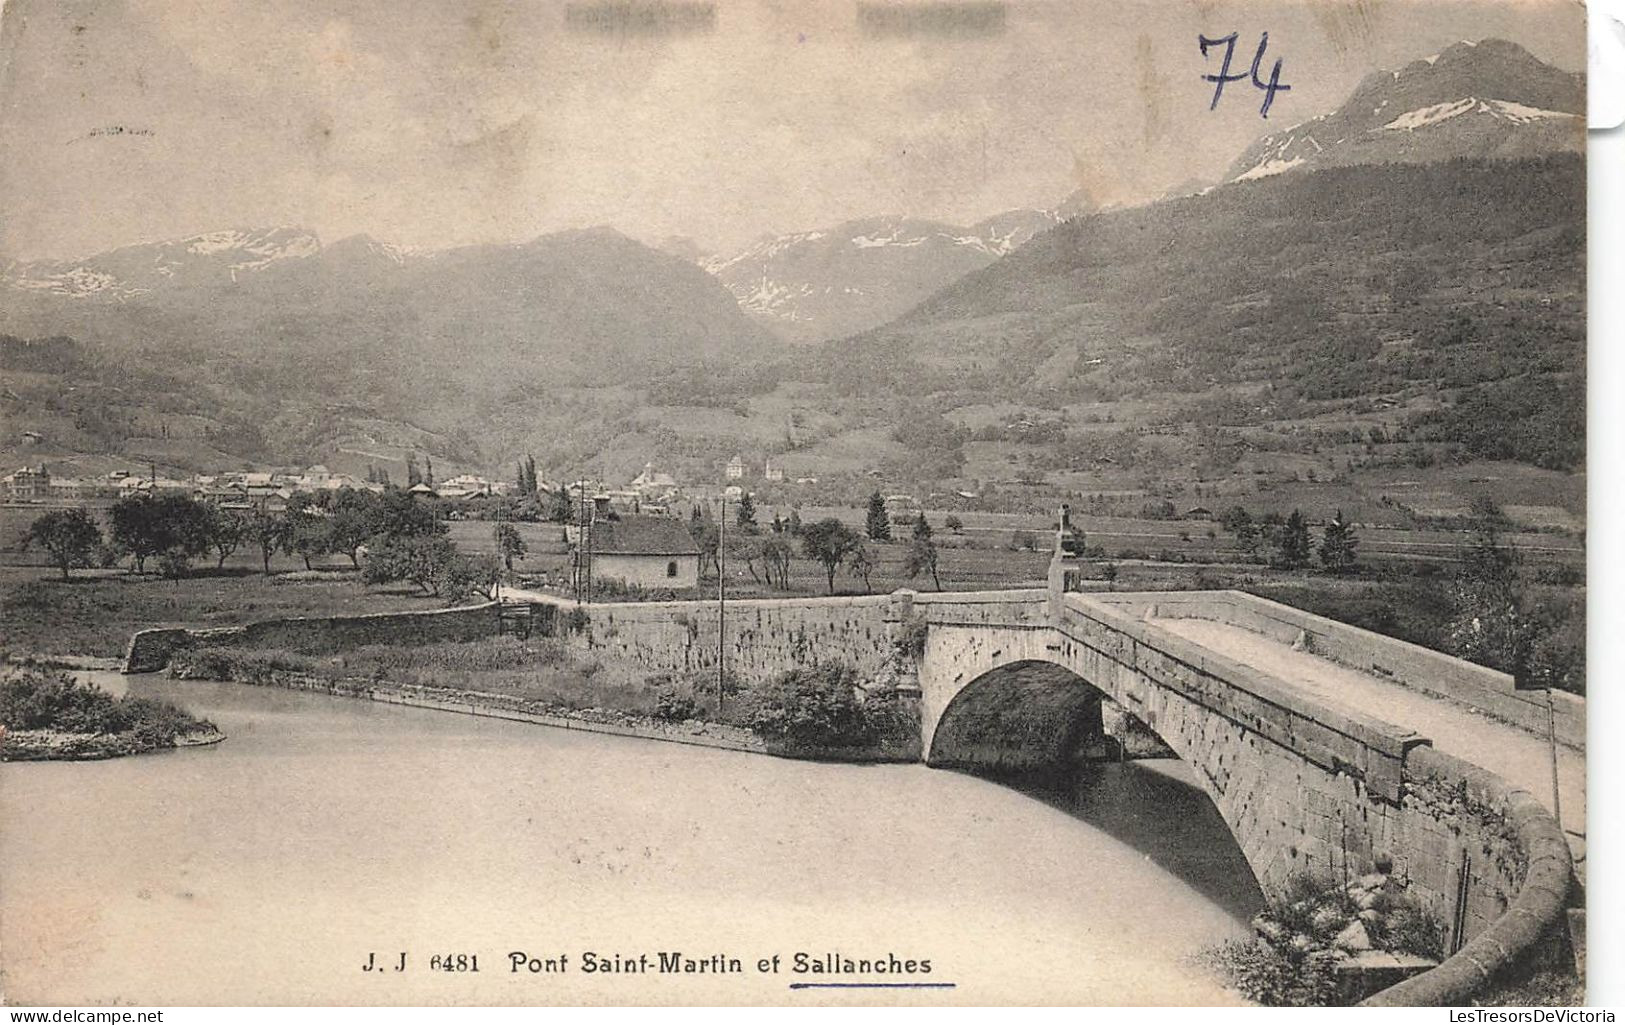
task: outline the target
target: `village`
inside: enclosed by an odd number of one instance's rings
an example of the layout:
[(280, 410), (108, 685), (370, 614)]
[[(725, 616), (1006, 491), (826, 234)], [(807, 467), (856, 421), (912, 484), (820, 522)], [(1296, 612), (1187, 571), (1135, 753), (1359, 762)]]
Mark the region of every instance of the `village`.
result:
[[(718, 555), (736, 558), (754, 583), (789, 589), (788, 566), (798, 552), (748, 542), (757, 533), (798, 538), (801, 524), (800, 506), (759, 507), (755, 484), (796, 487), (817, 482), (814, 477), (786, 483), (784, 470), (769, 457), (757, 466), (735, 454), (708, 483), (683, 481), (649, 463), (630, 481), (615, 483), (585, 477), (563, 482), (540, 475), (533, 459), (520, 462), (514, 480), (496, 480), (467, 472), (437, 480), (432, 461), (407, 457), (404, 484), (392, 483), (388, 470), (369, 466), (363, 478), (314, 464), (304, 468), (165, 475), (155, 463), (85, 478), (55, 473), (45, 461), (0, 476), (0, 546), (14, 565), (31, 546), (63, 571), (107, 569), (128, 556), (132, 572), (170, 557), (170, 576), (188, 575), (190, 561), (214, 552), (221, 572), (239, 551), (257, 548), (267, 576), (277, 555), (298, 558), (307, 572), (338, 556), (349, 556), (350, 569), (359, 569), (384, 495), (406, 496), (466, 554), (500, 559), (507, 578), (565, 589), (578, 596), (596, 586), (600, 597), (618, 593), (680, 593), (697, 587), (704, 576), (721, 574)], [(889, 525), (912, 526), (924, 515), (914, 495), (874, 493), (886, 528), (876, 527), (872, 511), (867, 531), (871, 541), (889, 540)], [(177, 520), (148, 542), (130, 537), (118, 510), (150, 507), (149, 518)], [(80, 512), (90, 519), (77, 545), (53, 542), (35, 525)], [(860, 539), (856, 531), (835, 540), (842, 566), (856, 553)], [(439, 598), (442, 582), (419, 573), (413, 580)], [(466, 594), (461, 577), (444, 597), (454, 601)], [(868, 576), (873, 565), (859, 555), (853, 573)], [(375, 583), (393, 579), (375, 567)], [(361, 517), (359, 528), (339, 522)]]

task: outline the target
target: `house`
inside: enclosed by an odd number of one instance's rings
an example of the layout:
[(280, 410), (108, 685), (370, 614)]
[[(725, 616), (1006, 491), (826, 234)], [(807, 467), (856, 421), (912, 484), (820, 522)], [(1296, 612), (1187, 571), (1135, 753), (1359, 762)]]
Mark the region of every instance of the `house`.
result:
[(1211, 510), (1202, 506), (1194, 506), (1184, 512), (1183, 518), (1187, 519), (1206, 520), (1210, 520), (1214, 517)]
[(42, 463), (36, 468), (23, 467), (0, 479), (0, 488), (4, 488), (4, 495), (8, 500), (22, 502), (32, 502), (41, 501), (49, 496), (51, 479), (48, 471)]
[(741, 455), (736, 454), (725, 466), (725, 478), (731, 480), (737, 480), (744, 478), (746, 465)]
[(444, 497), (472, 497), (492, 494), (492, 483), (487, 479), (473, 474), (463, 474), (441, 482), (438, 487), (439, 493)]
[(655, 470), (652, 463), (646, 463), (644, 469), (631, 483), (631, 488), (640, 494), (645, 504), (668, 504), (677, 497), (679, 486), (675, 478), (667, 473)]
[(587, 536), (592, 580), (614, 580), (626, 585), (664, 589), (685, 589), (697, 586), (700, 549), (684, 523), (678, 519), (659, 516), (630, 515), (614, 518), (595, 516)]
[(608, 507), (615, 515), (636, 515), (643, 512), (642, 503), (642, 494), (635, 490), (621, 489), (603, 491), (593, 497), (596, 504), (601, 499), (607, 499)]
[(677, 481), (671, 475), (664, 472), (655, 470), (652, 462), (648, 462), (638, 476), (631, 481), (631, 486), (637, 490), (672, 488), (677, 487)]
[(770, 457), (765, 462), (763, 475), (765, 479), (770, 482), (782, 482), (785, 478), (785, 471), (781, 465), (775, 465)]

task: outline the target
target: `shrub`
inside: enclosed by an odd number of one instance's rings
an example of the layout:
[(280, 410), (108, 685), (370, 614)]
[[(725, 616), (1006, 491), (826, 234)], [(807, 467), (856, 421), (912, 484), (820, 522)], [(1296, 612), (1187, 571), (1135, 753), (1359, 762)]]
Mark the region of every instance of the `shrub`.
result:
[(141, 747), (172, 747), (176, 736), (215, 727), (210, 722), (195, 718), (171, 703), (109, 694), (94, 685), (81, 684), (65, 674), (29, 669), (0, 683), (0, 725), (17, 730), (45, 729), (77, 734), (131, 734)]
[(1215, 965), (1245, 998), (1267, 1006), (1325, 1006), (1336, 1002), (1337, 990), (1334, 966), (1338, 955), (1323, 949), (1297, 955), (1260, 941), (1231, 940), (1222, 945), (1213, 955)]
[(655, 718), (668, 721), (683, 721), (696, 718), (700, 708), (691, 693), (686, 693), (675, 686), (667, 686), (660, 689), (656, 696), (653, 712)]
[(856, 695), (856, 674), (850, 666), (836, 663), (817, 663), (783, 673), (752, 691), (746, 698), (744, 721), (759, 736), (767, 740), (805, 747), (855, 747), (869, 743), (874, 737)]
[(924, 654), (930, 627), (923, 616), (914, 616), (901, 624), (901, 629), (895, 645), (896, 652), (901, 656), (912, 659), (920, 659)]

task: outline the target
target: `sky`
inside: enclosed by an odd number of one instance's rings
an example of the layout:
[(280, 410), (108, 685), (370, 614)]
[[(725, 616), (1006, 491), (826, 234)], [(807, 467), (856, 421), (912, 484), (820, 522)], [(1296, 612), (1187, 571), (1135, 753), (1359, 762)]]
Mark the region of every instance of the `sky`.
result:
[[(1141, 202), (1194, 179), (1213, 181), (1252, 139), (1336, 107), (1370, 70), (1399, 68), (1461, 39), (1508, 38), (1569, 71), (1584, 68), (1584, 8), (1572, 0), (1464, 3), (1429, 0), (1007, 0), (919, 10), (920, 0), (726, 0), (683, 6), (648, 0), (455, 0), (0, 0), (0, 253), (9, 258), (72, 258), (124, 245), (235, 227), (303, 226), (329, 242), (357, 233), (416, 248), (527, 240), (550, 231), (607, 224), (644, 241), (689, 237), (705, 252), (731, 252), (765, 235), (825, 227), (856, 217), (899, 214), (966, 224), (1009, 209), (1052, 207), (1079, 188), (1098, 204)], [(1263, 32), (1291, 90), (1277, 94), (1267, 120), (1260, 116), (1261, 91), (1236, 82), (1210, 111), (1218, 50), (1203, 58), (1196, 39), (1237, 32), (1236, 69), (1246, 71)]]

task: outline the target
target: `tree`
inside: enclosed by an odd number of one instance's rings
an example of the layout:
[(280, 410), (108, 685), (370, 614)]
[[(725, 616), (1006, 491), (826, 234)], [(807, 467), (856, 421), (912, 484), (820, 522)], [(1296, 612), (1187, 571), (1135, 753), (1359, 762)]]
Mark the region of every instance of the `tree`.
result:
[(743, 492), (739, 500), (736, 513), (736, 524), (740, 530), (748, 534), (755, 534), (760, 530), (756, 520), (754, 500), (749, 492)]
[(297, 554), (302, 560), (307, 571), (312, 568), (311, 558), (326, 554), (332, 550), (333, 546), (329, 520), (325, 510), (305, 495), (295, 495), (288, 505), (286, 513), (285, 548), (291, 554)]
[(263, 571), (267, 576), (270, 572), (270, 559), (277, 551), (285, 546), (288, 537), (286, 520), (261, 507), (252, 510), (244, 520), (245, 537), (261, 553)]
[(102, 541), (102, 533), (96, 522), (84, 508), (46, 512), (32, 522), (22, 540), (24, 549), (36, 543), (49, 553), (54, 563), (61, 571), (63, 580), (68, 580), (70, 568), (88, 567)]
[(562, 488), (551, 493), (549, 504), (549, 519), (561, 523), (573, 523), (576, 515), (575, 503), (571, 500), (567, 490)]
[(1015, 551), (1036, 551), (1038, 547), (1037, 535), (1031, 530), (1014, 530), (1011, 535), (1010, 548)]
[(861, 540), (858, 534), (835, 518), (829, 517), (802, 528), (801, 541), (805, 555), (823, 566), (826, 572), (828, 592), (833, 595), (835, 574)]
[(960, 517), (954, 514), (949, 514), (944, 521), (945, 527), (952, 533), (957, 535), (963, 532), (964, 526), (963, 522)]
[(871, 580), (871, 575), (877, 567), (877, 563), (869, 547), (860, 541), (853, 549), (847, 558), (847, 566), (848, 572), (862, 580), (865, 593), (872, 593)]
[(419, 587), (425, 594), (442, 595), (470, 582), (467, 568), (457, 562), (462, 558), (448, 537), (417, 535), (386, 537), (369, 549), (363, 572), (364, 580), (371, 585), (405, 580)]
[(915, 538), (910, 545), (908, 557), (904, 569), (906, 575), (911, 579), (925, 572), (929, 572), (933, 580), (936, 590), (941, 591), (942, 587), (938, 573), (938, 548), (928, 536)]
[(918, 514), (918, 516), (912, 525), (913, 539), (918, 540), (924, 539), (929, 540), (932, 536), (933, 531), (923, 511)]
[(204, 504), (182, 494), (138, 494), (119, 499), (109, 511), (113, 542), (132, 557), (132, 571), (145, 572), (145, 560), (171, 549), (180, 549), (188, 555), (201, 555), (209, 549), (208, 514)]
[(1531, 683), (1534, 655), (1539, 638), (1538, 624), (1524, 607), (1517, 552), (1500, 543), (1494, 521), (1486, 520), (1480, 524), (1452, 588), (1453, 613), (1449, 629), (1452, 649), (1461, 657), (1511, 674), (1519, 685)]
[(1311, 553), (1311, 544), (1306, 521), (1299, 510), (1294, 509), (1282, 526), (1278, 534), (1277, 545), (1280, 564), (1287, 568), (1298, 568), (1308, 565)]
[(498, 523), (493, 530), (493, 537), (498, 554), (501, 558), (506, 569), (511, 575), (515, 558), (523, 559), (527, 553), (527, 547), (516, 527), (508, 523)]
[(700, 549), (698, 564), (698, 573), (702, 578), (705, 574), (708, 566), (715, 568), (720, 573), (718, 554), (720, 543), (720, 531), (707, 515), (698, 520), (690, 523), (690, 534)]
[(423, 478), (418, 466), (415, 454), (409, 454), (406, 461), (407, 483), (408, 488), (414, 487), (423, 482)]
[(176, 583), (188, 573), (190, 560), (186, 551), (179, 547), (172, 547), (159, 554), (159, 572), (161, 576)]
[(391, 537), (428, 536), (446, 533), (450, 528), (436, 517), (431, 503), (416, 499), (408, 492), (392, 488), (377, 496), (373, 534)]
[(866, 534), (870, 540), (884, 543), (892, 540), (891, 526), (886, 511), (884, 498), (878, 490), (873, 492), (868, 500), (866, 515)]
[(1108, 586), (1110, 591), (1119, 575), (1119, 570), (1117, 565), (1112, 563), (1105, 563), (1101, 569), (1101, 576)]
[(794, 537), (799, 537), (802, 532), (803, 526), (801, 518), (799, 514), (799, 510), (792, 508), (788, 521), (786, 529), (789, 534)]
[(245, 538), (245, 528), (242, 516), (237, 512), (211, 503), (207, 507), (207, 532), (209, 545), (215, 552), (217, 559), (217, 569), (223, 568), (225, 560), (235, 552)]
[(344, 488), (335, 493), (329, 508), (329, 530), (331, 547), (334, 552), (343, 553), (350, 559), (353, 568), (359, 568), (359, 552), (369, 539), (379, 531), (380, 524), (378, 496), (368, 491)]
[(1242, 549), (1249, 554), (1256, 554), (1260, 541), (1260, 529), (1249, 512), (1243, 507), (1235, 506), (1221, 515), (1221, 524), (1235, 536)]
[(762, 553), (770, 580), (781, 589), (789, 589), (788, 576), (794, 553), (793, 544), (782, 535), (776, 535), (766, 540), (762, 547)]
[(1325, 525), (1319, 552), (1322, 563), (1329, 572), (1340, 574), (1350, 572), (1355, 566), (1358, 541), (1352, 526), (1343, 519), (1342, 511), (1338, 510), (1332, 520)]
[(762, 582), (756, 566), (762, 558), (762, 543), (756, 538), (750, 535), (736, 532), (727, 535), (727, 560), (736, 565), (744, 563), (754, 582)]

